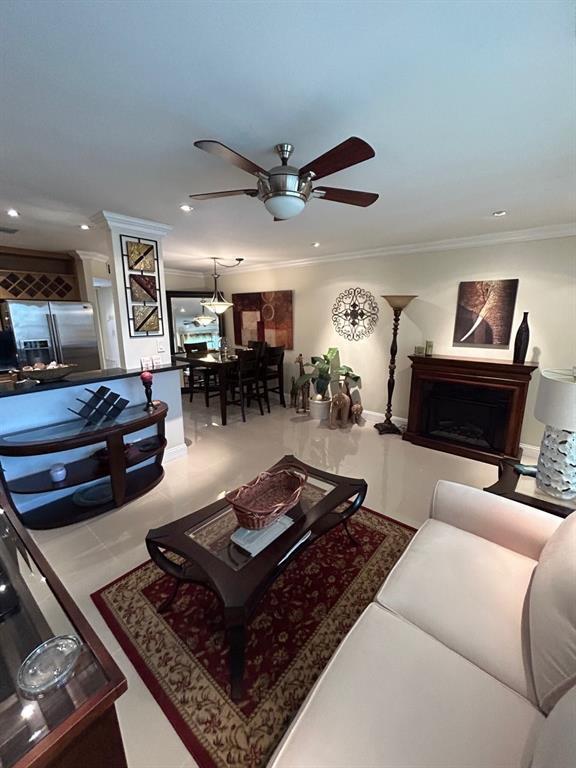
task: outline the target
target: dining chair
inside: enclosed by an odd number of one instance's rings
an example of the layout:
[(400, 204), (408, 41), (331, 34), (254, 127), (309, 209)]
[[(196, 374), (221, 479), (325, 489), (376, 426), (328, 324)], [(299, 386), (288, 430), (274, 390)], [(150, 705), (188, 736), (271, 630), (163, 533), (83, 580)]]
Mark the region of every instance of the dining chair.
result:
[[(211, 370), (203, 366), (190, 366), (189, 371), (189, 401), (192, 402), (196, 385), (199, 388), (195, 391), (204, 391), (209, 390), (209, 381)], [(185, 353), (187, 357), (193, 357), (201, 355), (207, 352), (208, 348), (207, 342), (193, 342), (184, 344)]]
[[(238, 359), (233, 380), (231, 377), (231, 399), (226, 401), (228, 405), (239, 405), (241, 409), (242, 421), (246, 422), (246, 415), (245, 410), (247, 405), (249, 408), (252, 398), (256, 399), (260, 410), (260, 414), (264, 415), (262, 400), (262, 394), (260, 388), (261, 381), (260, 372), (260, 349), (256, 348), (247, 350), (238, 350)], [(238, 391), (238, 400), (235, 397), (236, 388)]]
[[(262, 366), (262, 379), (264, 390), (264, 397), (267, 407), (269, 413), (270, 411), (270, 402), (269, 393), (273, 392), (278, 394), (282, 406), (286, 408), (284, 389), (284, 356), (285, 350), (284, 346), (279, 346), (275, 347), (267, 346), (265, 350)], [(278, 381), (274, 386), (269, 386), (270, 381)]]

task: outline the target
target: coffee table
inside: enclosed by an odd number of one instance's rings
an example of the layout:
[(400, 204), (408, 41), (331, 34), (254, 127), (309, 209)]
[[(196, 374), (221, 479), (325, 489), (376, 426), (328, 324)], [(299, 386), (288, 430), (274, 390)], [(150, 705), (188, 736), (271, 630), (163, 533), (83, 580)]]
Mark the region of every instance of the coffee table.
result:
[[(239, 527), (233, 509), (225, 499), (219, 500), (178, 520), (149, 531), (146, 538), (146, 545), (151, 558), (164, 572), (175, 579), (170, 595), (157, 610), (164, 612), (170, 608), (182, 582), (202, 584), (212, 590), (222, 602), (229, 649), (231, 691), (233, 700), (242, 698), (246, 631), (250, 618), (267, 589), (301, 551), (336, 526), (342, 524), (352, 544), (357, 544), (348, 529), (347, 522), (363, 503), (367, 490), (366, 480), (334, 475), (307, 465), (289, 454), (273, 466), (274, 470), (295, 465), (308, 472), (308, 481), (303, 490), (299, 504), (288, 514), (294, 523), (260, 553), (251, 556), (237, 546), (230, 538)], [(178, 562), (167, 556), (166, 552), (179, 556)]]

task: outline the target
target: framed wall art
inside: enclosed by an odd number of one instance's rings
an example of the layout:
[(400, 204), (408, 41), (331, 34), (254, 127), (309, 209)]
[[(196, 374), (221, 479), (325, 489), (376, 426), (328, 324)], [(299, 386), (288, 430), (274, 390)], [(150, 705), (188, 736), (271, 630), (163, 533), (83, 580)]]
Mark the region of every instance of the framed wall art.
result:
[(120, 235), (125, 291), (129, 324), (130, 337), (137, 337), (155, 335), (163, 335), (163, 325), (162, 310), (160, 298), (160, 280), (157, 241), (125, 235)]
[(289, 290), (255, 293), (241, 293), (232, 295), (233, 309), (234, 332), (235, 344), (246, 346), (249, 341), (265, 341), (271, 346), (283, 346), (288, 350), (293, 349), (293, 292)]
[(502, 280), (461, 282), (459, 286), (453, 343), (457, 346), (488, 346), (505, 347), (509, 346), (519, 279), (506, 279)]

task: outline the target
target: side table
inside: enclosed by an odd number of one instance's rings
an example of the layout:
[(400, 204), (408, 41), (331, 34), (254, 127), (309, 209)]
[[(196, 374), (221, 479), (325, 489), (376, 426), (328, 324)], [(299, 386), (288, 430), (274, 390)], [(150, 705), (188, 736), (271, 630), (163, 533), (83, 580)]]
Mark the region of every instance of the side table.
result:
[(576, 499), (565, 501), (553, 497), (539, 490), (536, 485), (535, 478), (531, 476), (521, 475), (514, 468), (518, 461), (514, 459), (504, 459), (500, 460), (498, 468), (498, 481), (484, 490), (547, 512), (563, 518), (567, 517), (571, 512), (576, 511)]

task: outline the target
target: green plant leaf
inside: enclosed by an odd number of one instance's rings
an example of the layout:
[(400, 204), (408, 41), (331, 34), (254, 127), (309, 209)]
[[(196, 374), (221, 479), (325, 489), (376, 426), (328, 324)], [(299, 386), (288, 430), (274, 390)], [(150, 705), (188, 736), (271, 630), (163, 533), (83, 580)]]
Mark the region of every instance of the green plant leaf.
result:
[(299, 388), (303, 386), (305, 384), (311, 381), (312, 381), (313, 374), (310, 374), (306, 373), (301, 376), (299, 376), (297, 380), (295, 382), (295, 386)]

